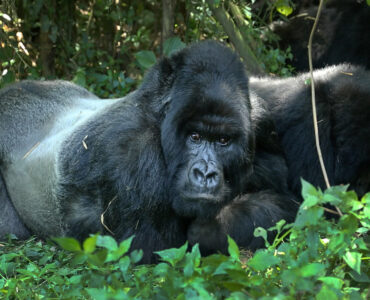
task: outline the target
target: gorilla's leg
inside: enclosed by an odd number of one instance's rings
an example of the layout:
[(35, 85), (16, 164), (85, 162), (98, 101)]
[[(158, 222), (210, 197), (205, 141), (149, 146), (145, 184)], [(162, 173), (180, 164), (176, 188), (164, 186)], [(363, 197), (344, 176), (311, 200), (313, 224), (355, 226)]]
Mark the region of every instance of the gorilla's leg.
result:
[(30, 233), (23, 223), (20, 219), (14, 207), (9, 198), (1, 173), (0, 174), (0, 239), (5, 237), (6, 234), (12, 233), (16, 235), (19, 239), (25, 239), (29, 237)]

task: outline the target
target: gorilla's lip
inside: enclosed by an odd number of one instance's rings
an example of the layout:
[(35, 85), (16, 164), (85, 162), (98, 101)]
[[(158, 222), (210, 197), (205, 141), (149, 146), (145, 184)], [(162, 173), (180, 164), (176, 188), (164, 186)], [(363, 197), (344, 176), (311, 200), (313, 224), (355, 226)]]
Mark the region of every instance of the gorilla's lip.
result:
[(186, 201), (193, 202), (210, 202), (215, 203), (223, 201), (220, 198), (208, 193), (182, 193), (181, 196), (182, 199)]

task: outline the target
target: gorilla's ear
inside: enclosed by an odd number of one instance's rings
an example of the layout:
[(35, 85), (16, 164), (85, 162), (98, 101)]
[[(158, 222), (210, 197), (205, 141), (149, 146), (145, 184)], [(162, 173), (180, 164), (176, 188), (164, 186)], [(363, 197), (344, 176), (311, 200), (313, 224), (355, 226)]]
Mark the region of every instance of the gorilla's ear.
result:
[(170, 92), (176, 78), (181, 71), (184, 62), (185, 50), (181, 50), (177, 52), (169, 57), (165, 57), (161, 58), (157, 64), (147, 73), (141, 86), (140, 90), (145, 99), (144, 101), (148, 101), (148, 104), (152, 106), (155, 111), (160, 111), (168, 102), (170, 98), (169, 97)]

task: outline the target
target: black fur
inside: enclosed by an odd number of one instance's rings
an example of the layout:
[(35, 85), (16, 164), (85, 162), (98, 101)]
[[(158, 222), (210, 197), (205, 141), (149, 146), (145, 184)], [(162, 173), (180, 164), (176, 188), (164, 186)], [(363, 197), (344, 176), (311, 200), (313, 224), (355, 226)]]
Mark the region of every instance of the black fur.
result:
[[(329, 67), (314, 72), (320, 141), (324, 161), (331, 185), (351, 183), (351, 187), (361, 195), (370, 190), (370, 144), (369, 140), (370, 132), (370, 73), (363, 68), (346, 64)], [(279, 79), (266, 78), (260, 79), (251, 79), (250, 86), (251, 90), (259, 96), (261, 102), (266, 101), (276, 124), (277, 132), (288, 164), (290, 188), (299, 196), (301, 188), (300, 181), (301, 177), (315, 185), (325, 189), (325, 184), (318, 160), (314, 137), (311, 100), (311, 86), (305, 82), (309, 79), (309, 74), (305, 73), (293, 78)]]
[[(320, 68), (335, 64), (344, 63), (349, 63), (361, 65), (368, 69), (370, 68), (370, 33), (369, 28), (370, 8), (365, 1), (345, 0), (329, 0), (322, 11), (316, 32), (313, 39), (312, 52), (313, 68)], [(312, 5), (307, 9), (301, 10), (298, 15), (292, 17), (286, 22), (280, 22), (272, 24), (272, 29), (281, 39), (279, 43), (280, 48), (285, 49), (291, 46), (291, 51), (293, 55), (293, 60), (291, 64), (298, 71), (308, 71), (308, 57), (307, 48), (309, 37), (317, 11), (317, 6)]]
[[(262, 118), (254, 117), (256, 138), (256, 155), (253, 174), (248, 182), (247, 192), (224, 207), (213, 220), (196, 219), (189, 227), (188, 238), (191, 243), (199, 242), (204, 253), (210, 253), (216, 250), (227, 251), (227, 234), (233, 237), (239, 244), (253, 250), (263, 246), (262, 239), (253, 238), (253, 230), (259, 226), (267, 228), (282, 218), (290, 222), (297, 207), (296, 199), (300, 199), (301, 189), (300, 177), (323, 189), (326, 187), (319, 163), (315, 144), (311, 100), (311, 86), (307, 81), (310, 75), (306, 73), (295, 77), (282, 79), (270, 78), (251, 78), (250, 84), (252, 107), (261, 113)], [(331, 185), (348, 184), (361, 196), (370, 190), (370, 76), (370, 72), (361, 67), (344, 64), (314, 71), (321, 149)], [(279, 145), (283, 146), (283, 156), (279, 150)], [(294, 197), (285, 191), (292, 190)], [(272, 187), (271, 191), (261, 187)], [(288, 176), (288, 188), (286, 180)]]
[[(0, 229), (1, 235), (28, 231), (42, 237), (69, 235), (82, 239), (94, 232), (112, 233), (118, 241), (136, 234), (132, 247), (144, 249), (144, 262), (155, 261), (153, 251), (182, 245), (188, 237), (188, 228), (191, 223), (214, 218), (231, 220), (235, 214), (235, 225), (224, 231), (234, 236), (241, 245), (256, 247), (252, 233), (255, 225), (268, 226), (282, 218), (292, 218), (295, 209), (286, 209), (287, 169), (280, 149), (276, 145), (273, 123), (264, 106), (255, 101), (251, 104), (249, 98), (248, 81), (239, 58), (227, 48), (215, 42), (203, 42), (187, 48), (168, 58), (164, 58), (149, 72), (140, 88), (125, 98), (112, 100), (101, 100), (80, 87), (63, 81), (45, 82), (24, 81), (0, 91), (0, 168), (6, 187), (0, 182), (3, 206), (10, 208), (11, 214), (5, 217)], [(241, 221), (238, 212), (228, 213), (232, 207), (242, 210), (245, 219)], [(269, 190), (265, 197), (260, 190)], [(20, 219), (25, 226), (16, 224)], [(255, 146), (258, 154), (254, 160)], [(191, 242), (197, 240), (190, 235)], [(274, 192), (280, 196), (271, 196)]]

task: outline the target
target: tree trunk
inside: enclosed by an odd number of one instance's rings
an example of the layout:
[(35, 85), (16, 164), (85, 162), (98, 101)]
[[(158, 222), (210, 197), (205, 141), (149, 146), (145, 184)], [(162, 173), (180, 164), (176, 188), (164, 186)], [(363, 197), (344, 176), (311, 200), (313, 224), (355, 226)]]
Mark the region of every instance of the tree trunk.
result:
[(162, 33), (161, 37), (162, 43), (162, 47), (163, 49), (163, 44), (166, 40), (172, 36), (173, 36), (174, 22), (174, 17), (175, 13), (174, 12), (176, 4), (176, 0), (162, 0)]

